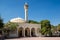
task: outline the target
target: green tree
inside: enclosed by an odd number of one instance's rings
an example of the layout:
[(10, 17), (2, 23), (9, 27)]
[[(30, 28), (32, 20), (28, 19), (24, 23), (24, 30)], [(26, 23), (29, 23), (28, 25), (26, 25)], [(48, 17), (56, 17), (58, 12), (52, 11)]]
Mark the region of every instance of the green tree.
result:
[(60, 35), (60, 24), (58, 24), (57, 27), (57, 29), (56, 33), (58, 31), (59, 36), (58, 34), (59, 37)]
[(4, 26), (3, 20), (0, 16), (0, 28), (1, 30)]
[(5, 27), (10, 29), (11, 30), (15, 30), (17, 28), (18, 24), (16, 23), (9, 22), (5, 24)]
[(51, 25), (49, 20), (43, 20), (40, 22), (41, 26), (41, 34), (43, 35), (47, 35), (47, 33), (50, 37), (51, 35)]
[(12, 31), (12, 32), (16, 30), (17, 30), (18, 23), (17, 25), (17, 23), (7, 22), (9, 23), (5, 23), (4, 26), (4, 32), (7, 38), (8, 36), (10, 31)]
[(60, 30), (60, 24), (58, 24), (57, 29), (59, 32)]
[(51, 26), (51, 32), (53, 33), (57, 30), (56, 26), (52, 25)]
[(37, 24), (39, 24), (39, 22), (33, 20), (29, 20), (28, 23)]

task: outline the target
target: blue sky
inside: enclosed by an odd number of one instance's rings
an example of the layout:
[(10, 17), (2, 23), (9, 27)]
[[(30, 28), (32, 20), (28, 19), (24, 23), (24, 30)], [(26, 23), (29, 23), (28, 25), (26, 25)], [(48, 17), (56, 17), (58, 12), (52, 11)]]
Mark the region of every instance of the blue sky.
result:
[(60, 0), (0, 0), (0, 14), (4, 20), (5, 23), (9, 21), (10, 19), (20, 17), (24, 19), (24, 3), (27, 2), (29, 6), (28, 13), (29, 16), (28, 19), (31, 20), (39, 21), (47, 19), (51, 21), (51, 24), (56, 25), (60, 23)]

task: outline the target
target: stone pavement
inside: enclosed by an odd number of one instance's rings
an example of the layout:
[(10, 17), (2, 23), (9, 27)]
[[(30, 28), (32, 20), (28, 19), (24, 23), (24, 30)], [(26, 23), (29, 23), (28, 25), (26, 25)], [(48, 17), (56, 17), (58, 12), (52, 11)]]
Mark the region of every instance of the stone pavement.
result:
[(7, 40), (60, 40), (60, 37), (25, 37), (27, 38), (22, 38), (10, 39), (4, 39)]

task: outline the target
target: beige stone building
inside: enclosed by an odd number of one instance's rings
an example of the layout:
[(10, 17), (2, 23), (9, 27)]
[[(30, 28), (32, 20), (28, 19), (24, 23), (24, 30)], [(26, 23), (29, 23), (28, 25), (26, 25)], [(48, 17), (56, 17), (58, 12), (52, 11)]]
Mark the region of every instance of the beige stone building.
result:
[(17, 36), (22, 37), (31, 37), (36, 36), (40, 36), (40, 31), (39, 33), (41, 26), (40, 24), (34, 24), (28, 23), (28, 4), (26, 2), (24, 6), (25, 12), (25, 19), (20, 18), (18, 17), (19, 18), (14, 18), (9, 21), (11, 22), (18, 23), (17, 30), (13, 31), (9, 33), (9, 37), (19, 37)]

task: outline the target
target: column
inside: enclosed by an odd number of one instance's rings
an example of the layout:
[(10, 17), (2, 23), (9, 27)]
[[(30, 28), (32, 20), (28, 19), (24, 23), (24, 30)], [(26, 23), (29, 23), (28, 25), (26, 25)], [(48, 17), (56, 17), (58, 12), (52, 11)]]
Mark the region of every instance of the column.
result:
[(40, 36), (39, 35), (38, 31), (40, 30), (37, 30), (39, 28), (36, 28), (36, 32), (36, 36)]
[(30, 29), (30, 38), (31, 36), (31, 27)]
[(23, 35), (25, 38), (25, 27), (23, 31)]
[(35, 36), (37, 36), (37, 29), (35, 27)]

